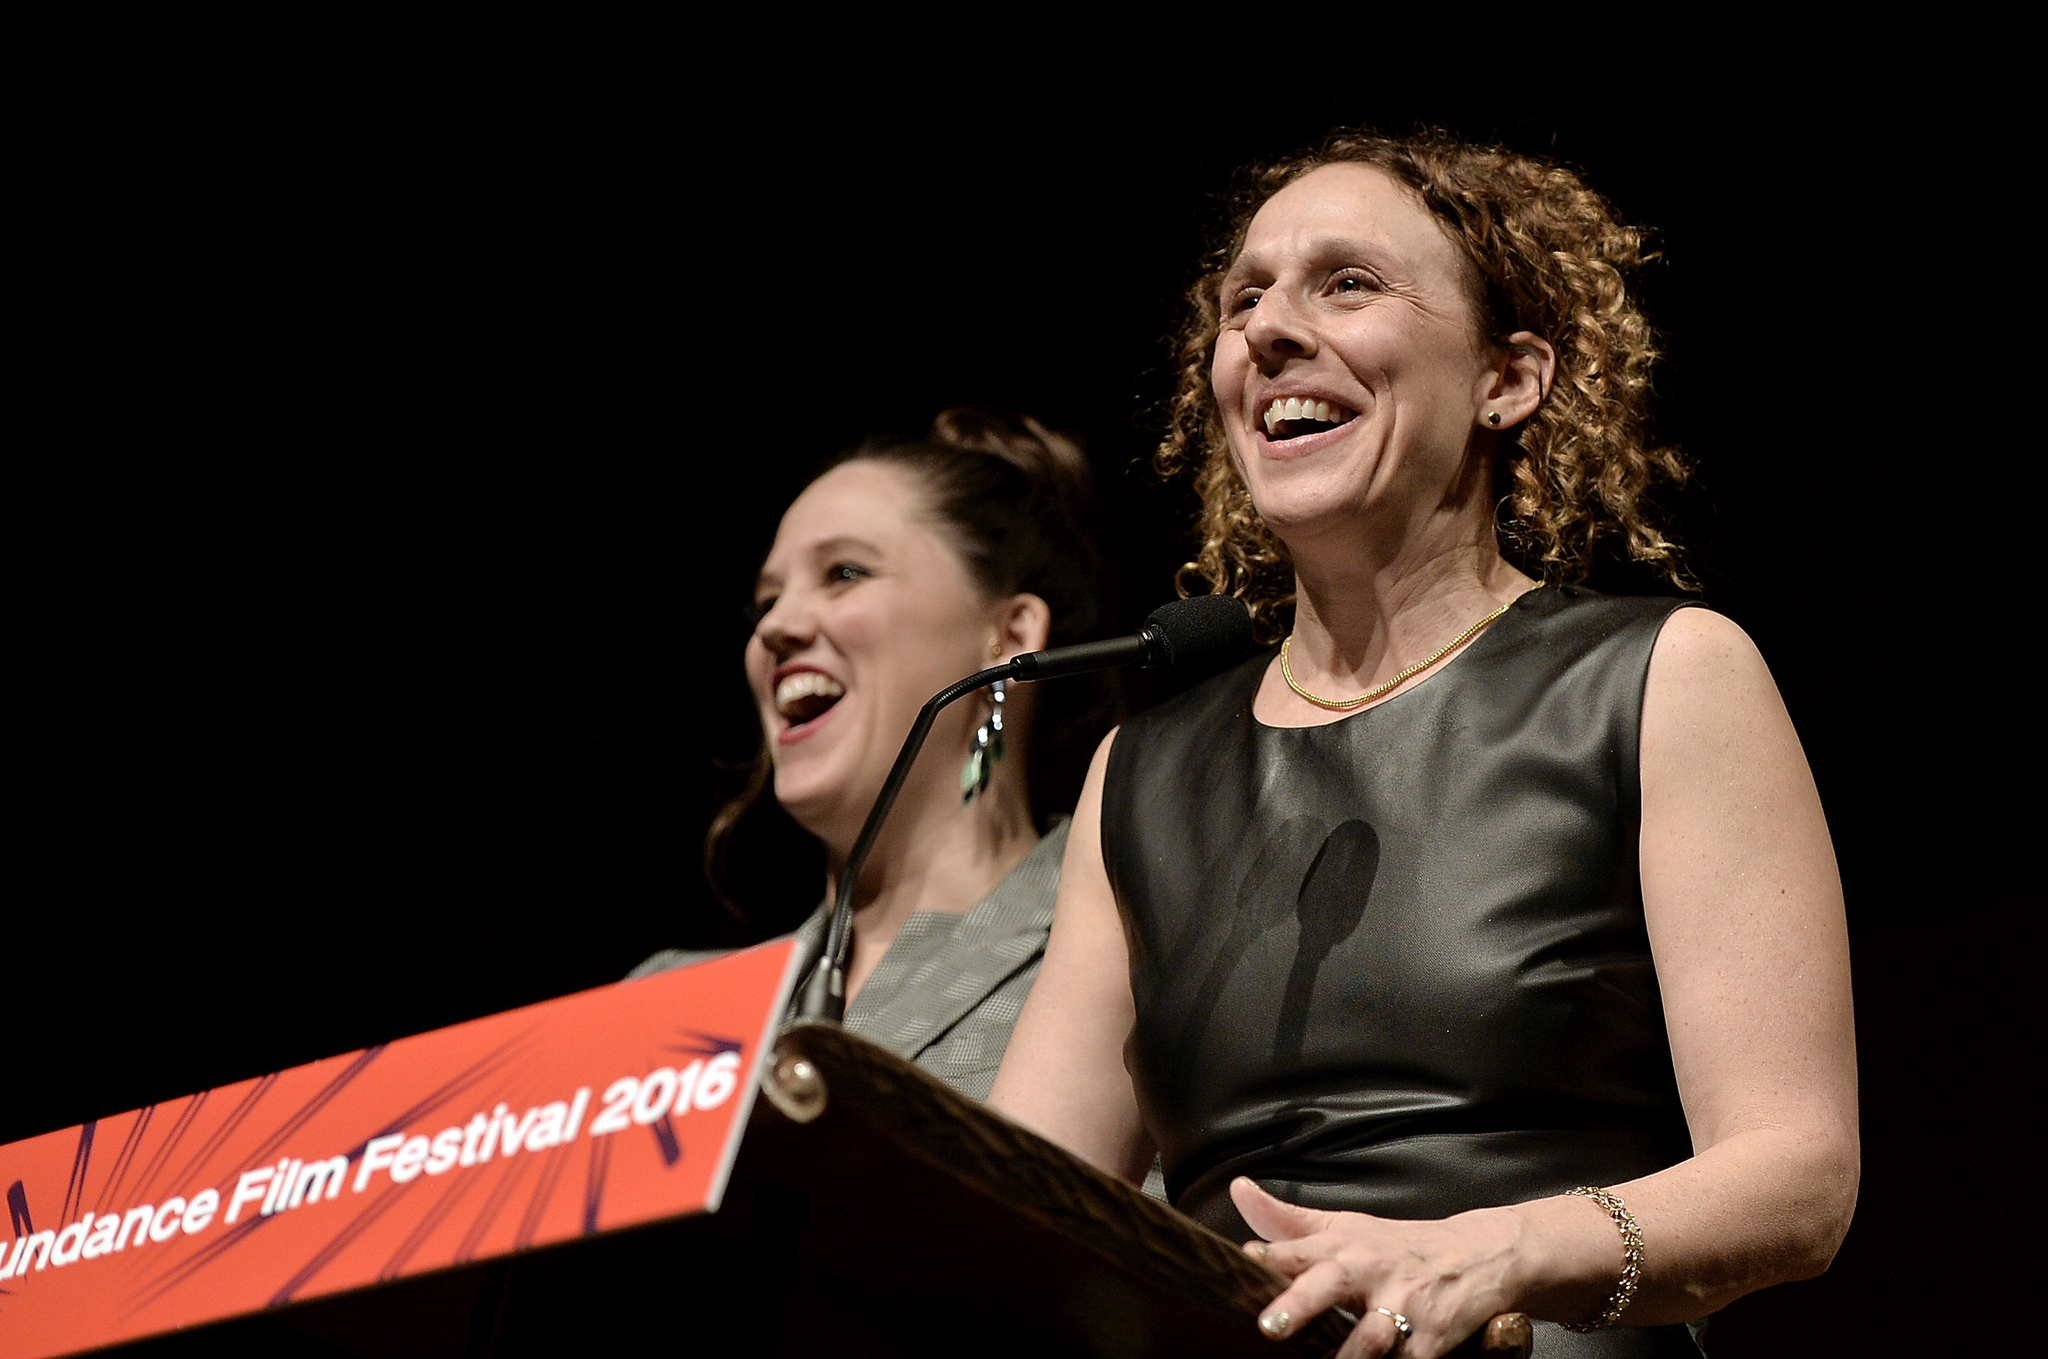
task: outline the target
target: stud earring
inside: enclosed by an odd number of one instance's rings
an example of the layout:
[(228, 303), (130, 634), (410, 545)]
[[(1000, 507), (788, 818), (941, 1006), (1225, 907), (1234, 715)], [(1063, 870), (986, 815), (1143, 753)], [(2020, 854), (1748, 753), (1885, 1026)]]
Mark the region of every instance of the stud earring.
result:
[(1501, 421), (1501, 417), (1498, 411), (1489, 411), (1486, 416), (1487, 421), (1490, 426), (1498, 426)]
[(962, 769), (960, 780), (963, 797), (963, 805), (987, 790), (992, 777), (994, 765), (1004, 756), (1004, 709), (1006, 694), (1006, 681), (998, 680), (989, 685), (993, 708), (990, 717), (977, 730), (971, 751)]

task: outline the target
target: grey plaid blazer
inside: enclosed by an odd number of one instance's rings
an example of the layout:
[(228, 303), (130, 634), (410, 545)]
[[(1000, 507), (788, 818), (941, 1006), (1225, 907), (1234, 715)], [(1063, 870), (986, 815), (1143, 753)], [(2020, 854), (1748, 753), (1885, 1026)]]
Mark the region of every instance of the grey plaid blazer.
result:
[[(984, 898), (964, 915), (926, 911), (912, 914), (847, 1011), (845, 1027), (919, 1065), (964, 1094), (986, 1101), (1014, 1026), (1042, 962), (1051, 923), (1069, 823), (1062, 821)], [(629, 976), (638, 977), (705, 960), (716, 953), (664, 950), (637, 966)], [(830, 912), (828, 902), (801, 926), (796, 935), (806, 949), (816, 946)]]

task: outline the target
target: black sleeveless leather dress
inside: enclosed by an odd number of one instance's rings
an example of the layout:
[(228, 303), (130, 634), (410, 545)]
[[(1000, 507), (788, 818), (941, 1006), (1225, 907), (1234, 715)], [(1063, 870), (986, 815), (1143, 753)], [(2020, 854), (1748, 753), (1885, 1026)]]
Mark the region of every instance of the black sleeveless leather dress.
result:
[[(1226, 1194), (1239, 1173), (1292, 1203), (1416, 1220), (1630, 1180), (1690, 1156), (1644, 921), (1638, 870), (1638, 734), (1647, 664), (1661, 624), (1683, 601), (1610, 597), (1555, 585), (1530, 592), (1442, 670), (1396, 698), (1319, 728), (1265, 727), (1250, 711), (1271, 651), (1125, 724), (1111, 750), (1102, 800), (1103, 855), (1128, 936), (1136, 1022), (1126, 1055), (1175, 1205), (1235, 1241), (1252, 1237)], [(1623, 1328), (1583, 1336), (1539, 1326), (1538, 1356), (1699, 1354), (1685, 1327)]]

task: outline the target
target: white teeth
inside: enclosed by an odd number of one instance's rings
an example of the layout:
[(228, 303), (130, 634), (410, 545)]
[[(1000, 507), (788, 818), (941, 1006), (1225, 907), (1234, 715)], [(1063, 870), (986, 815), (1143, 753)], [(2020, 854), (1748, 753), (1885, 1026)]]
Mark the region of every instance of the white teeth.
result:
[(776, 687), (774, 697), (777, 708), (786, 712), (790, 705), (802, 699), (820, 696), (837, 698), (845, 693), (844, 687), (827, 675), (816, 671), (800, 671), (787, 677)]
[(1277, 432), (1277, 425), (1283, 421), (1312, 420), (1329, 424), (1342, 424), (1352, 418), (1353, 413), (1341, 406), (1334, 406), (1326, 400), (1290, 398), (1274, 400), (1266, 410), (1262, 419), (1269, 437)]

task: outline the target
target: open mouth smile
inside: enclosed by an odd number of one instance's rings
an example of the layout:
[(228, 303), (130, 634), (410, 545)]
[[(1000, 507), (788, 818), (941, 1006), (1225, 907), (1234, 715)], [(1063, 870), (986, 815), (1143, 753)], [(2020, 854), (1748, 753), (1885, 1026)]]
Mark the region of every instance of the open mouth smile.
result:
[(820, 671), (804, 670), (789, 675), (778, 682), (773, 693), (777, 711), (794, 725), (802, 725), (814, 720), (835, 705), (844, 696), (845, 688), (831, 677)]
[(1268, 403), (1261, 417), (1268, 442), (1279, 443), (1336, 429), (1356, 418), (1358, 413), (1339, 403), (1317, 398), (1281, 397)]
[(814, 669), (800, 669), (782, 676), (775, 684), (773, 695), (775, 709), (790, 725), (777, 738), (784, 743), (801, 738), (840, 701), (846, 692), (844, 686), (828, 674)]

